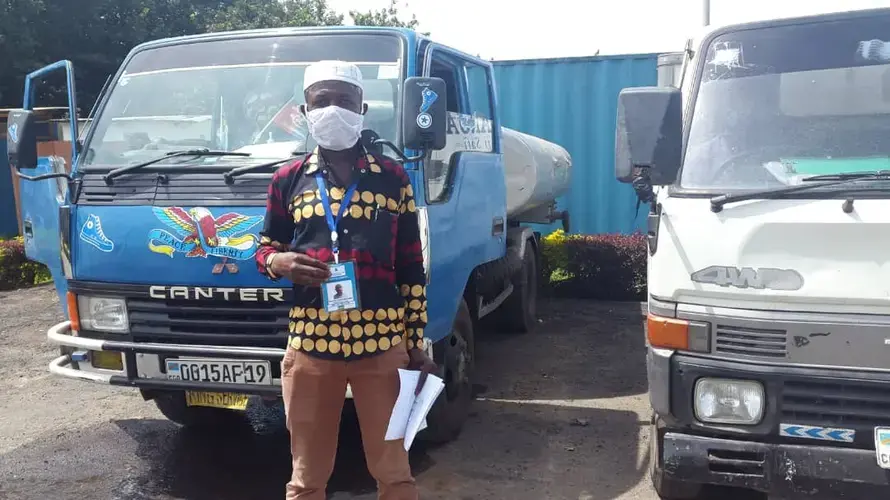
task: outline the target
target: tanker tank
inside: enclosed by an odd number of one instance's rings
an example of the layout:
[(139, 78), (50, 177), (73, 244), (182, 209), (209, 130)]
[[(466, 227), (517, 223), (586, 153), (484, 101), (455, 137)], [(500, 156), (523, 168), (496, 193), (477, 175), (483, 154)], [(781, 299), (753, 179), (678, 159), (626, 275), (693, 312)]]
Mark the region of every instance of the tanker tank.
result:
[(504, 127), (502, 127), (502, 148), (504, 156), (507, 208), (508, 217), (519, 215), (539, 207), (551, 204), (555, 200), (569, 189), (572, 162), (569, 153), (562, 147), (549, 141)]

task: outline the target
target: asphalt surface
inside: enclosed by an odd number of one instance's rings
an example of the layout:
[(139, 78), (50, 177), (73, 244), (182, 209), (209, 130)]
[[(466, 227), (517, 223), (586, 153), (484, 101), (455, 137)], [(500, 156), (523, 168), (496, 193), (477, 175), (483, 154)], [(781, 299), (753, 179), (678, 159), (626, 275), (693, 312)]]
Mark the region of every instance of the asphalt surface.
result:
[[(412, 466), (424, 499), (462, 500), (481, 499), (539, 500), (548, 499), (655, 499), (647, 476), (649, 407), (646, 392), (643, 320), (638, 303), (544, 301), (540, 306), (541, 323), (536, 333), (518, 336), (483, 334), (478, 342), (478, 399), (461, 436), (455, 442), (435, 448), (416, 446), (412, 450)], [(138, 392), (49, 376), (46, 365), (58, 351), (46, 341), (45, 331), (63, 316), (54, 290), (46, 287), (0, 294), (0, 500), (89, 499), (134, 500), (208, 500), (281, 499), (291, 468), (281, 407), (268, 408), (257, 402), (249, 407), (252, 427), (220, 437), (185, 431), (163, 418), (152, 403), (143, 401)], [(375, 499), (374, 483), (366, 471), (355, 419), (348, 416), (344, 421), (336, 466), (329, 487), (330, 498), (341, 500)], [(706, 498), (749, 500), (761, 497), (713, 491)]]

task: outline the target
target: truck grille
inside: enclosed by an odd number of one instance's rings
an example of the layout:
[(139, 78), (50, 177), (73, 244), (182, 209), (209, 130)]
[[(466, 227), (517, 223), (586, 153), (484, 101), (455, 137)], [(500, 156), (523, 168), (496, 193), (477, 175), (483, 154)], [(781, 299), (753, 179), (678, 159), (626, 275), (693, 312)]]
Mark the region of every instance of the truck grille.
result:
[(787, 339), (787, 334), (786, 330), (752, 328), (727, 325), (717, 325), (715, 337), (715, 352), (724, 354), (737, 355), (765, 358), (784, 358), (788, 355), (786, 345)]
[(136, 342), (172, 342), (205, 345), (246, 345), (260, 347), (281, 347), (286, 345), (288, 325), (288, 306), (282, 303), (244, 302), (208, 302), (197, 305), (196, 301), (158, 300), (129, 298), (127, 302), (131, 332)]
[(890, 388), (885, 384), (845, 380), (835, 381), (819, 380), (795, 381), (784, 381), (781, 402), (781, 412), (785, 422), (790, 422), (814, 425), (858, 427), (872, 427), (882, 425), (890, 425)]

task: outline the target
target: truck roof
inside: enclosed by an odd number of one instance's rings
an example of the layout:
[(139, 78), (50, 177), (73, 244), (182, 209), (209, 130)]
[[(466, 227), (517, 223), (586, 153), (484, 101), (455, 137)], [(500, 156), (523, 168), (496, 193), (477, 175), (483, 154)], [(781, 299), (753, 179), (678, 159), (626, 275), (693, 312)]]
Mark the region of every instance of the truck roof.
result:
[[(181, 44), (199, 41), (207, 41), (242, 38), (269, 36), (282, 36), (306, 34), (318, 34), (334, 32), (353, 33), (390, 33), (403, 36), (418, 43), (422, 41), (434, 41), (430, 38), (410, 28), (365, 26), (316, 26), (312, 27), (289, 27), (226, 31), (162, 38), (142, 43), (136, 46), (131, 50), (131, 54), (142, 50), (169, 45)], [(448, 49), (465, 57), (485, 65), (490, 64), (489, 61), (449, 46)]]
[(767, 27), (798, 24), (819, 21), (830, 21), (850, 19), (890, 14), (890, 8), (875, 8), (873, 9), (851, 10), (799, 16), (782, 17), (735, 23), (714, 24), (699, 29), (691, 38), (694, 42), (692, 47), (697, 47), (705, 38), (717, 32), (728, 32)]
[(159, 46), (174, 44), (187, 43), (195, 41), (206, 41), (233, 38), (240, 38), (266, 36), (281, 36), (316, 33), (326, 33), (334, 31), (351, 32), (388, 32), (410, 36), (422, 37), (412, 29), (408, 28), (384, 27), (352, 26), (315, 26), (311, 27), (295, 27), (265, 28), (245, 30), (237, 30), (207, 33), (164, 38), (148, 41), (134, 47), (133, 51)]

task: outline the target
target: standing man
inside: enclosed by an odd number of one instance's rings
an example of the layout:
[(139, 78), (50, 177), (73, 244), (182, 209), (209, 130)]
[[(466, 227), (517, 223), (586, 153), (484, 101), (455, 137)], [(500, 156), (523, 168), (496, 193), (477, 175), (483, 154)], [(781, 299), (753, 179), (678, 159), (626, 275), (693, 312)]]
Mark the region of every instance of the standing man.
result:
[(418, 392), (427, 374), (437, 367), (424, 351), (423, 330), (427, 321), (425, 277), (418, 222), (412, 186), (402, 166), (388, 158), (367, 153), (359, 141), (367, 105), (363, 103), (362, 75), (356, 65), (340, 61), (321, 61), (306, 68), (303, 87), (307, 105), (302, 108), (318, 148), (305, 158), (282, 167), (273, 175), (257, 259), (259, 271), (274, 281), (285, 277), (294, 283), (294, 304), (290, 312), (288, 349), (281, 365), (282, 387), (293, 460), (293, 475), (287, 486), (286, 499), (323, 500), (336, 455), (340, 417), (348, 382), (352, 390), (369, 471), (376, 478), (380, 500), (415, 500), (419, 497), (402, 440), (383, 440), (399, 389), (399, 367), (422, 371)]

